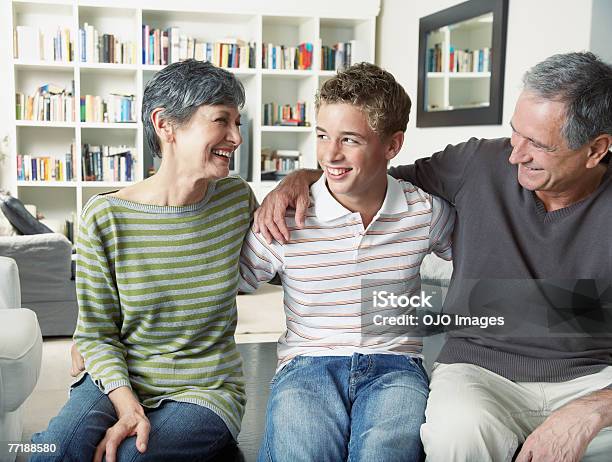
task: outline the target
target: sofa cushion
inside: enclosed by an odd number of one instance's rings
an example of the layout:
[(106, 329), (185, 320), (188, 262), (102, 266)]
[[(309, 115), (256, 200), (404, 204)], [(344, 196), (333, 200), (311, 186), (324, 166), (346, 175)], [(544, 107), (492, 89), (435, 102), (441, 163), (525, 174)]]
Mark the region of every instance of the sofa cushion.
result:
[(10, 257), (0, 256), (0, 309), (7, 309), (21, 307), (21, 303), (20, 282), (18, 268), (16, 261)]
[(36, 384), (40, 370), (42, 354), (42, 339), (36, 315), (33, 311), (23, 308), (0, 309), (0, 413), (11, 412), (16, 410), (32, 392)]
[(25, 235), (41, 234), (54, 232), (49, 228), (41, 223), (33, 216), (26, 209), (22, 202), (18, 199), (8, 195), (0, 194), (0, 209), (9, 222), (21, 233)]

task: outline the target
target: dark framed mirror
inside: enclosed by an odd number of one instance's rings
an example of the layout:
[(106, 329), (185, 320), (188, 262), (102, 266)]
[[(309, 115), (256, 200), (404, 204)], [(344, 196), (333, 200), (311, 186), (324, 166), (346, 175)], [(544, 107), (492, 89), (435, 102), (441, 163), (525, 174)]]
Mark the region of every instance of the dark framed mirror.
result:
[(420, 19), (419, 40), (417, 127), (502, 124), (504, 74), (508, 7), (508, 0), (471, 0)]

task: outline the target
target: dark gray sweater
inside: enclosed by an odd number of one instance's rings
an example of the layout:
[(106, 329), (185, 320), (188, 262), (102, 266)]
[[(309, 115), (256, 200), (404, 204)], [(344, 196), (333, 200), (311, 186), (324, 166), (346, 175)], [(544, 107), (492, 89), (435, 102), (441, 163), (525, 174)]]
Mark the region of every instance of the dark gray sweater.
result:
[[(583, 200), (568, 207), (548, 213), (534, 193), (521, 187), (517, 180), (517, 167), (507, 162), (512, 149), (508, 139), (481, 140), (472, 138), (468, 142), (449, 147), (429, 158), (417, 160), (414, 165), (391, 168), (390, 173), (393, 177), (405, 179), (455, 205), (458, 215), (453, 237), (454, 273), (445, 304), (445, 313), (473, 313), (474, 296), (470, 292), (475, 280), (594, 279), (612, 281), (612, 175), (607, 154), (608, 169), (598, 189)], [(481, 335), (451, 332), (437, 360), (444, 363), (473, 363), (515, 381), (563, 381), (596, 372), (612, 363), (612, 337), (584, 335), (584, 331), (569, 332), (565, 326), (565, 334), (536, 336), (528, 333), (518, 336)], [(550, 305), (555, 305), (555, 296), (544, 295), (536, 302), (531, 295), (514, 294), (509, 283), (504, 302), (497, 304), (492, 312), (507, 316), (509, 325), (522, 317), (536, 322), (550, 320)]]

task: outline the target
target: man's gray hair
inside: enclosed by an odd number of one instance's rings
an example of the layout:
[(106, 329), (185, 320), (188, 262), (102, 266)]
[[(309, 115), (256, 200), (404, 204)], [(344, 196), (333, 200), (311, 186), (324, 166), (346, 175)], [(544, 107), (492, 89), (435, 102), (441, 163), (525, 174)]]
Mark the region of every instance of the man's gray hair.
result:
[(524, 76), (523, 81), (525, 89), (545, 99), (564, 103), (566, 120), (562, 129), (562, 133), (570, 149), (577, 149), (601, 134), (607, 134), (612, 135), (612, 67), (590, 52), (573, 52), (553, 55), (531, 68)]
[(146, 141), (153, 155), (161, 157), (161, 150), (160, 141), (151, 120), (151, 113), (157, 108), (164, 108), (161, 117), (178, 127), (187, 123), (201, 105), (224, 105), (242, 108), (245, 102), (245, 93), (243, 85), (232, 73), (214, 66), (210, 63), (190, 59), (169, 65), (157, 73), (147, 84), (144, 90), (142, 106), (142, 119)]

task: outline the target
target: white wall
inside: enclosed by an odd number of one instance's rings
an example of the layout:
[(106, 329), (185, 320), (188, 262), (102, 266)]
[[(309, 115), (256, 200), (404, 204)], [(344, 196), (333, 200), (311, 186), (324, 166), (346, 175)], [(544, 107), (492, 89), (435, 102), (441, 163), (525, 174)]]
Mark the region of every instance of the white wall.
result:
[(592, 15), (591, 42), (591, 50), (608, 63), (612, 64), (612, 0), (593, 0)]
[[(2, 33), (0, 40), (0, 190), (9, 184), (8, 179), (11, 172), (7, 172), (8, 166), (8, 161), (1, 163), (3, 145), (2, 140), (10, 133), (9, 126), (12, 122), (13, 118), (11, 111), (15, 111), (14, 97), (11, 93), (10, 86), (10, 76), (9, 72), (12, 72), (11, 59), (12, 61), (12, 51), (9, 45), (8, 34), (10, 30), (10, 17), (11, 13), (10, 2), (6, 1), (0, 1), (0, 33)], [(11, 152), (11, 145), (8, 145), (9, 153)], [(12, 143), (13, 139), (8, 141)]]
[[(392, 164), (396, 165), (411, 162), (416, 158), (423, 157), (443, 148), (448, 144), (460, 142), (473, 136), (488, 138), (509, 136), (509, 122), (520, 91), (522, 74), (532, 66), (552, 54), (573, 51), (589, 50), (591, 38), (591, 20), (592, 2), (580, 0), (509, 0), (503, 115), (502, 125), (429, 128), (415, 128), (416, 112), (419, 18), (460, 3), (460, 0), (430, 0), (426, 1), (400, 0), (382, 0), (381, 14), (378, 16), (376, 62), (395, 76), (411, 96), (413, 106), (404, 147)], [(608, 7), (607, 27), (612, 28), (612, 13)], [(610, 0), (602, 0), (610, 4)]]

